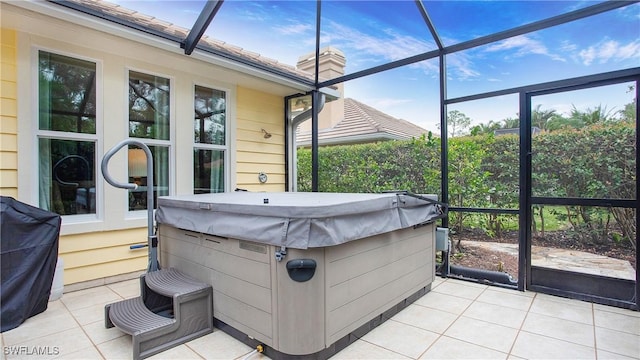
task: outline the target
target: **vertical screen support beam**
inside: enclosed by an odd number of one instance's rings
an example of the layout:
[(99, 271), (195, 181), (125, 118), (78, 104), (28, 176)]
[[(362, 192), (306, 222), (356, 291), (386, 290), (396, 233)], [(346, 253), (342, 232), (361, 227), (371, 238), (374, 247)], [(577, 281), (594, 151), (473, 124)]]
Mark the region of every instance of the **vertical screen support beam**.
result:
[[(448, 147), (447, 130), (447, 106), (446, 102), (447, 96), (446, 59), (446, 56), (443, 52), (439, 55), (440, 93), (440, 121), (441, 135), (441, 163), (440, 167), (441, 171), (441, 202), (449, 203), (448, 198), (449, 187), (448, 186)], [(442, 255), (442, 262), (443, 264), (441, 272), (442, 276), (448, 276), (449, 262), (449, 256)], [(446, 229), (449, 225), (449, 220), (448, 215), (442, 219), (442, 224)], [(448, 248), (447, 255), (452, 251)]]
[(311, 192), (319, 192), (319, 169), (318, 148), (319, 144), (318, 139), (318, 124), (319, 120), (318, 116), (320, 103), (319, 82), (319, 64), (320, 40), (321, 18), (321, 0), (317, 0), (316, 7), (316, 27), (315, 72), (315, 90), (311, 91), (312, 105), (312, 111), (311, 115), (312, 127), (311, 152), (312, 161), (311, 178), (312, 181)]
[(318, 179), (319, 175), (319, 166), (318, 143), (318, 108), (320, 103), (319, 94), (318, 90), (314, 90), (311, 95), (312, 99), (312, 115), (311, 119), (312, 123), (312, 141), (311, 145), (312, 167), (311, 171), (312, 179), (312, 192), (319, 192), (319, 183)]
[(518, 290), (525, 291), (531, 284), (531, 223), (532, 219), (531, 208), (531, 166), (532, 162), (531, 117), (531, 98), (526, 92), (521, 91), (519, 95), (520, 132), (519, 133), (520, 138), (519, 143), (520, 148), (519, 183), (520, 194), (519, 195), (519, 233)]

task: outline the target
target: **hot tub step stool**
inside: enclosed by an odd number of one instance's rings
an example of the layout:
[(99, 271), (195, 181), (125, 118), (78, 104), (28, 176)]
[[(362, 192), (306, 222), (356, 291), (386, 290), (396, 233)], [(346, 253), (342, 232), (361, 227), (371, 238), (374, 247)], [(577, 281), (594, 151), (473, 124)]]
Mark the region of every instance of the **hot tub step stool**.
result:
[[(201, 336), (213, 332), (213, 306), (212, 299), (213, 293), (211, 285), (199, 282), (172, 268), (145, 273), (140, 279), (142, 296), (117, 302), (105, 306), (105, 324), (107, 328), (115, 327), (128, 334), (132, 335), (133, 349), (133, 360), (143, 359)], [(158, 299), (166, 299), (167, 306), (158, 306)]]

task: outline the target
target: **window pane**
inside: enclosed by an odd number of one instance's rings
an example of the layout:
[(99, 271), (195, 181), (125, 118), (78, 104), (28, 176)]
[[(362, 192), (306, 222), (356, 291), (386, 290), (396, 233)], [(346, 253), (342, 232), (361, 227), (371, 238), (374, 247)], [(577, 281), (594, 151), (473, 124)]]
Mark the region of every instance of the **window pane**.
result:
[[(130, 146), (128, 152), (128, 166), (129, 182), (138, 184), (138, 189), (129, 190), (129, 211), (147, 209), (147, 200), (148, 180), (146, 168), (146, 156), (143, 150), (136, 147)], [(157, 208), (157, 196), (165, 196), (169, 194), (169, 148), (161, 146), (149, 146), (153, 159), (153, 182), (154, 208)]]
[(170, 83), (169, 79), (151, 75), (130, 71), (129, 74), (129, 136), (139, 138), (147, 138), (163, 140), (169, 140), (170, 126)]
[(40, 51), (39, 56), (39, 128), (45, 130), (96, 134), (96, 84), (95, 80), (96, 72), (96, 63), (89, 62), (51, 53)]
[(48, 139), (39, 139), (39, 146), (40, 155), (39, 160), (39, 176), (40, 208), (64, 215), (95, 213), (95, 142)]
[(196, 149), (194, 152), (194, 194), (224, 192), (225, 187), (224, 180), (224, 151), (212, 150)]
[(217, 90), (199, 86), (195, 86), (195, 94), (194, 107), (195, 111), (194, 124), (194, 142), (199, 143), (221, 145), (225, 145), (226, 98), (224, 91)]

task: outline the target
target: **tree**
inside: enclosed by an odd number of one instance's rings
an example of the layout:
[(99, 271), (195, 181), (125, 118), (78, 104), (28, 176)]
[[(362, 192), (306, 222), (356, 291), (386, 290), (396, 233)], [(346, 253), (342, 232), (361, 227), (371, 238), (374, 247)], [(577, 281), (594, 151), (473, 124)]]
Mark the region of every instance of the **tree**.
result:
[[(471, 123), (471, 119), (461, 112), (457, 110), (449, 111), (447, 118), (448, 133), (449, 137), (454, 137), (459, 136), (464, 134), (465, 130), (469, 127)], [(440, 128), (440, 126), (437, 127)]]
[(552, 110), (541, 110), (541, 104), (538, 104), (535, 109), (532, 110), (532, 126), (537, 127), (542, 130), (548, 130), (548, 125), (550, 121), (557, 115), (556, 110), (550, 109)]
[(487, 124), (483, 124), (483, 123), (476, 125), (471, 128), (470, 133), (472, 136), (483, 135), (488, 135), (493, 134), (496, 130), (501, 128), (501, 127), (500, 123), (490, 120)]
[(589, 108), (583, 111), (578, 110), (573, 104), (572, 107), (570, 118), (574, 120), (579, 124), (581, 124), (580, 128), (581, 127), (597, 124), (599, 124), (613, 120), (613, 117), (616, 113), (612, 110), (607, 110), (606, 106), (599, 105), (593, 109)]

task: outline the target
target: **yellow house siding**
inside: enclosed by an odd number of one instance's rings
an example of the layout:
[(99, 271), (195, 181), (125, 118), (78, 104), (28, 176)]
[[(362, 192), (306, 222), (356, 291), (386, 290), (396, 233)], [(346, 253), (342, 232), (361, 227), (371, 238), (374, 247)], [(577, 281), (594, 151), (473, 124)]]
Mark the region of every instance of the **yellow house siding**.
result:
[(17, 198), (18, 183), (17, 168), (17, 85), (16, 81), (17, 77), (16, 72), (16, 32), (12, 30), (4, 28), (0, 30), (0, 79), (1, 83), (0, 90), (0, 195)]
[(148, 248), (130, 250), (129, 245), (147, 243), (147, 229), (129, 229), (127, 230), (70, 235), (60, 236), (59, 252), (64, 260), (65, 267), (64, 272), (64, 285), (77, 283), (96, 279), (98, 274), (102, 277), (109, 277), (137, 271), (146, 268), (148, 260)]
[[(35, 206), (39, 203), (38, 170), (31, 165), (39, 153), (32, 141), (42, 134), (37, 125), (37, 101), (33, 104), (34, 70), (38, 51), (42, 50), (97, 63), (97, 114), (102, 120), (96, 124), (97, 134), (96, 154), (99, 160), (108, 149), (126, 136), (127, 96), (127, 72), (131, 70), (170, 78), (172, 95), (172, 142), (173, 156), (171, 163), (172, 196), (193, 193), (192, 163), (193, 151), (193, 84), (223, 89), (229, 96), (229, 147), (228, 164), (230, 190), (239, 187), (254, 191), (284, 191), (285, 176), (284, 159), (284, 96), (299, 91), (258, 77), (240, 75), (211, 63), (142, 42), (142, 38), (124, 38), (119, 34), (90, 29), (66, 19), (58, 19), (5, 2), (0, 1), (3, 18), (0, 70), (0, 194), (12, 196), (21, 201)], [(148, 249), (130, 250), (129, 245), (147, 243), (146, 216), (127, 212), (125, 191), (101, 182), (96, 188), (97, 216), (64, 217), (59, 246), (59, 256), (64, 259), (64, 282), (66, 290), (87, 287), (117, 278), (127, 277), (146, 269)], [(126, 178), (125, 154), (121, 150), (113, 159), (110, 169), (116, 180)], [(268, 174), (268, 183), (260, 184), (258, 178), (260, 171)], [(265, 140), (262, 128), (273, 136)]]
[[(238, 187), (252, 191), (285, 191), (284, 143), (284, 101), (282, 97), (243, 87), (238, 87), (237, 92), (236, 156), (236, 183)], [(258, 181), (258, 174), (262, 172), (268, 175), (268, 181), (263, 184)], [(265, 138), (262, 129), (272, 135), (269, 139)]]

